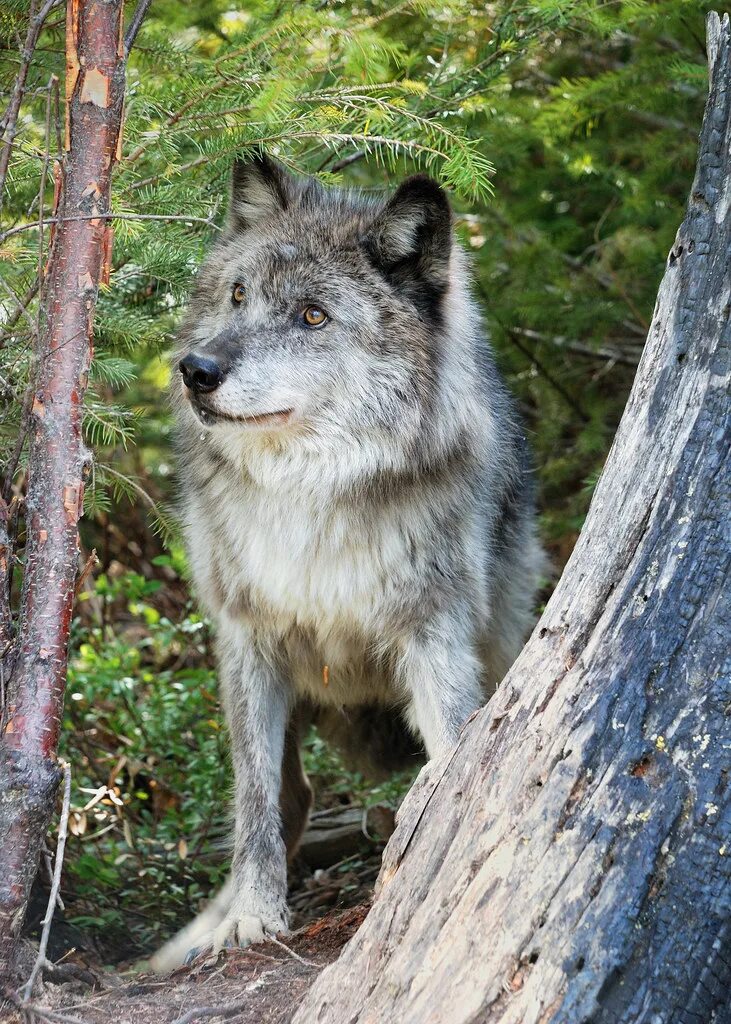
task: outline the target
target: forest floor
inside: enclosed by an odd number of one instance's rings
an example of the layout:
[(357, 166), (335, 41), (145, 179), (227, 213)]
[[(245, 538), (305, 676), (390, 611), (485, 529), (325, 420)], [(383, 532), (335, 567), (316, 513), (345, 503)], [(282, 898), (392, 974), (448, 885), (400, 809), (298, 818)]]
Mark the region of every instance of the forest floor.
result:
[(191, 1024), (198, 1021), (226, 1020), (238, 1024), (289, 1024), (306, 992), (321, 970), (335, 959), (363, 921), (368, 911), (368, 903), (343, 911), (333, 912), (287, 936), (285, 941), (275, 940), (244, 949), (223, 951), (217, 958), (203, 955), (189, 966), (180, 968), (168, 977), (121, 971), (114, 976), (96, 977), (93, 986), (77, 981), (54, 985), (44, 983), (42, 995), (3, 1019), (9, 1024), (47, 1021), (68, 1024)]
[[(152, 974), (145, 969), (145, 961), (124, 961), (112, 967), (102, 965), (88, 950), (70, 948), (62, 957), (55, 956), (56, 970), (37, 984), (34, 999), (23, 1006), (0, 1005), (0, 1020), (5, 1024), (194, 1024), (198, 1021), (229, 1021), (235, 1024), (289, 1024), (308, 989), (323, 968), (333, 962), (366, 917), (385, 840), (393, 829), (393, 814), (388, 808), (347, 808), (316, 816), (304, 837), (301, 852), (290, 873), (291, 932), (286, 936), (242, 950), (225, 950), (216, 958), (203, 953), (197, 960), (166, 977)], [(56, 954), (66, 941), (62, 914), (58, 915), (55, 944)], [(26, 943), (27, 976), (36, 957), (37, 943)]]

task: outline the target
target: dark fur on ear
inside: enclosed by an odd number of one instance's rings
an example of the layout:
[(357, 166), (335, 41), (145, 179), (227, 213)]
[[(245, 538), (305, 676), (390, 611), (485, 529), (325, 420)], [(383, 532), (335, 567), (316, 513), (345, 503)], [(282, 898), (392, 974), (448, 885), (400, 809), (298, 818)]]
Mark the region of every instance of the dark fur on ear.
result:
[(234, 163), (232, 177), (231, 194), (228, 213), (228, 223), (230, 227), (238, 229), (247, 228), (286, 209), (290, 203), (293, 179), (287, 170), (262, 152), (252, 152)]
[(411, 292), (410, 285), (418, 283), (419, 289), (413, 288), (414, 295), (419, 293), (433, 305), (447, 290), (452, 240), (452, 214), (446, 193), (433, 179), (421, 174), (407, 179), (397, 190), (376, 218), (363, 242), (365, 248), (374, 264), (392, 281)]

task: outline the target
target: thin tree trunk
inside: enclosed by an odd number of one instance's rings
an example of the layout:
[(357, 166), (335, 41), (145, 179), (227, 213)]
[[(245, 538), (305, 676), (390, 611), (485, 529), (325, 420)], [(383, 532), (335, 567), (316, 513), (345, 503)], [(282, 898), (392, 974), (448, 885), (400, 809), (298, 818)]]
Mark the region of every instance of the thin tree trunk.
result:
[[(68, 0), (66, 47), (66, 148), (53, 249), (44, 287), (44, 320), (38, 344), (25, 515), (27, 538), (18, 636), (4, 659), (3, 674), (7, 689), (0, 746), (0, 977), (11, 971), (13, 950), (21, 925), (42, 842), (50, 820), (60, 776), (56, 753), (66, 674), (67, 647), (78, 561), (78, 519), (82, 513), (84, 480), (90, 457), (81, 436), (82, 408), (92, 351), (92, 328), (98, 286), (108, 265), (112, 229), (102, 215), (109, 210), (111, 174), (120, 140), (125, 78), (122, 0)], [(91, 220), (63, 220), (89, 214), (99, 215)]]
[(406, 802), (384, 859), (373, 910), (338, 962), (321, 974), (296, 1017), (297, 1024), (416, 1024), (519, 1023), (729, 1024), (731, 1013), (731, 522), (729, 385), (731, 381), (731, 213), (731, 36), (728, 17), (709, 16), (710, 93), (687, 215), (671, 251), (637, 378), (576, 550), (534, 634), (490, 704), (468, 724), (453, 755), (426, 767)]

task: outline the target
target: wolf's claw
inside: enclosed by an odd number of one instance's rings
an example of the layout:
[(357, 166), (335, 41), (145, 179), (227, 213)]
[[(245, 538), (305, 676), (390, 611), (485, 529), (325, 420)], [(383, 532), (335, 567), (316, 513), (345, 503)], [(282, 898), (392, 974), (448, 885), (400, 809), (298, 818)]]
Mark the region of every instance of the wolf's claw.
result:
[(264, 940), (267, 929), (261, 918), (255, 915), (244, 915), (240, 917), (227, 916), (213, 932), (213, 949), (215, 954), (223, 948), (228, 948), (235, 945), (245, 947), (253, 943), (260, 942)]
[(240, 917), (226, 916), (220, 925), (206, 934), (199, 936), (195, 946), (191, 947), (184, 956), (183, 963), (188, 966), (202, 954), (207, 952), (215, 958), (223, 949), (242, 948), (255, 943), (264, 941), (267, 937), (286, 930), (285, 922), (265, 922), (258, 915), (244, 915)]

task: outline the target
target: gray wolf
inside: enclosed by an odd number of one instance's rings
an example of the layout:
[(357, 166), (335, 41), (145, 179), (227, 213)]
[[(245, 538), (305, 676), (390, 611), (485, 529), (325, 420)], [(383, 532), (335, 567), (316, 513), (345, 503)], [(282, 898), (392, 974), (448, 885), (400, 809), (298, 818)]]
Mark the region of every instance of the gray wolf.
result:
[(511, 398), (500, 378), (469, 285), (466, 258), (453, 238), (453, 218), (444, 189), (425, 175), (410, 177), (387, 199), (326, 187), (313, 178), (300, 179), (263, 154), (236, 162), (226, 227), (201, 269), (181, 334), (177, 409), (184, 526), (197, 593), (216, 624), (218, 665), (235, 772), (235, 827), (230, 880), (208, 908), (159, 952), (153, 964), (168, 970), (193, 952), (252, 942), (287, 928), (286, 864), (306, 825), (312, 795), (300, 761), (299, 738), (313, 715), (357, 756), (387, 768), (395, 758), (406, 726), (432, 759), (453, 747), (468, 716), (480, 707), (518, 653), (529, 625), (542, 556), (537, 539), (529, 457)]

